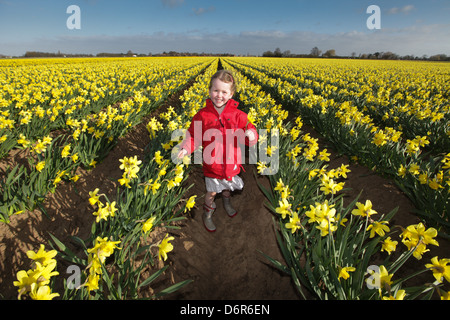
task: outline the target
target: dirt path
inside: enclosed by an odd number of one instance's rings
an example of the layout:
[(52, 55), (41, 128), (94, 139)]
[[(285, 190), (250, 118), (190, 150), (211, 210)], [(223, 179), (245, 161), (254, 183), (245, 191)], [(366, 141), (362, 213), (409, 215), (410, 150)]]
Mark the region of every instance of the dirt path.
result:
[[(181, 289), (176, 295), (167, 298), (172, 299), (238, 299), (242, 300), (267, 299), (299, 299), (290, 277), (277, 271), (260, 252), (262, 252), (274, 258), (282, 259), (277, 244), (271, 214), (264, 205), (265, 198), (259, 188), (253, 174), (255, 167), (250, 165), (245, 165), (245, 171), (240, 173), (245, 185), (243, 191), (233, 192), (232, 203), (238, 213), (235, 217), (229, 218), (223, 208), (221, 195), (216, 197), (217, 209), (213, 217), (217, 230), (213, 233), (206, 231), (202, 221), (202, 209), (203, 199), (199, 199), (197, 207), (192, 213), (192, 217), (185, 224), (174, 241), (174, 249), (170, 256), (175, 281), (181, 281), (187, 279), (194, 279), (193, 283)], [(203, 175), (200, 168), (195, 168), (189, 180), (196, 183), (194, 193), (202, 196), (205, 192)], [(264, 178), (258, 178), (258, 181), (268, 187), (268, 181)]]

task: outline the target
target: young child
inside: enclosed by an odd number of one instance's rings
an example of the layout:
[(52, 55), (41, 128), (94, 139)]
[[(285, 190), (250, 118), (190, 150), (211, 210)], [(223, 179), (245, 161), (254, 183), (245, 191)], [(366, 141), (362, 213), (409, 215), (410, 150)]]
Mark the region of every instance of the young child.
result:
[(236, 216), (237, 212), (230, 203), (231, 191), (243, 189), (244, 184), (239, 175), (242, 165), (242, 158), (244, 154), (240, 148), (245, 144), (251, 147), (257, 143), (258, 134), (254, 125), (248, 121), (247, 113), (237, 109), (239, 103), (232, 99), (236, 89), (235, 79), (230, 71), (221, 70), (212, 76), (209, 86), (209, 94), (210, 98), (206, 100), (206, 106), (199, 111), (193, 118), (184, 140), (180, 146), (179, 159), (194, 152), (198, 147), (203, 146), (203, 170), (207, 192), (205, 197), (203, 221), (207, 231), (214, 232), (216, 228), (212, 220), (212, 216), (216, 208), (214, 200), (217, 193), (222, 193), (224, 209), (230, 217)]

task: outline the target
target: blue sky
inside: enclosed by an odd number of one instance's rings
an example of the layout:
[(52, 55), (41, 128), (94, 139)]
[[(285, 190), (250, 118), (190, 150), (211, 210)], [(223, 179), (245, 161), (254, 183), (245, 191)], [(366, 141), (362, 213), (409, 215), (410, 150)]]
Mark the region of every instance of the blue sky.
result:
[[(322, 50), (335, 49), (338, 55), (344, 55), (390, 51), (401, 55), (412, 54), (418, 56), (444, 53), (450, 56), (450, 0), (345, 0), (337, 1), (271, 0), (128, 0), (0, 0), (0, 54), (13, 55), (22, 55), (27, 51), (36, 51), (73, 53), (126, 52), (130, 50), (136, 53), (160, 53), (165, 51), (249, 54), (261, 55), (265, 51), (279, 48), (283, 51), (289, 50), (293, 53), (309, 53), (314, 46)], [(366, 23), (371, 14), (365, 11), (371, 5), (377, 5), (380, 9), (381, 29), (369, 30)], [(71, 4), (80, 7), (80, 29), (69, 29), (66, 23), (71, 14), (65, 11)]]

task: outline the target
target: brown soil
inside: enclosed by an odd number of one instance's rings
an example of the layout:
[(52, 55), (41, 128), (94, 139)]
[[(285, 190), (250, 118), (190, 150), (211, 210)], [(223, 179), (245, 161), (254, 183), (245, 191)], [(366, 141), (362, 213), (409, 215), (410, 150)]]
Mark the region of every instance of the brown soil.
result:
[[(277, 271), (261, 253), (282, 261), (282, 257), (276, 241), (272, 215), (264, 204), (266, 200), (258, 187), (257, 182), (268, 186), (268, 179), (261, 177), (254, 179), (254, 166), (246, 165), (242, 175), (245, 185), (244, 190), (233, 195), (232, 202), (239, 213), (235, 218), (229, 218), (222, 207), (222, 200), (219, 196), (216, 200), (218, 209), (213, 217), (218, 230), (214, 233), (207, 232), (202, 223), (202, 197), (205, 192), (201, 168), (195, 166), (186, 184), (195, 184), (189, 193), (198, 195), (196, 206), (181, 224), (181, 229), (169, 232), (176, 238), (172, 242), (174, 249), (165, 263), (171, 265), (155, 285), (164, 288), (176, 282), (189, 279), (195, 281), (164, 299), (262, 299), (301, 299), (289, 276)], [(87, 238), (94, 219), (88, 200), (90, 191), (97, 188), (114, 198), (118, 180), (121, 176), (119, 158), (137, 155), (140, 160), (144, 158), (144, 148), (150, 142), (144, 122), (120, 141), (103, 162), (91, 171), (79, 170), (80, 179), (76, 183), (60, 185), (54, 194), (50, 194), (44, 205), (51, 219), (46, 218), (39, 210), (14, 216), (10, 224), (0, 224), (0, 299), (17, 299), (17, 288), (12, 285), (18, 271), (29, 267), (29, 261), (26, 255), (27, 250), (37, 250), (42, 242), (49, 249), (49, 231), (66, 244), (71, 244), (70, 236), (75, 235), (81, 238)], [(361, 200), (370, 199), (376, 211), (386, 213), (398, 206), (399, 210), (393, 223), (404, 226), (416, 223), (420, 220), (410, 213), (413, 207), (408, 199), (389, 181), (374, 174), (366, 168), (356, 164), (350, 164), (351, 171), (345, 185), (353, 190), (347, 192), (349, 201), (362, 191)], [(406, 273), (420, 269), (434, 256), (449, 257), (449, 242), (438, 238), (440, 246), (431, 248), (421, 261), (412, 260), (404, 268)], [(348, 164), (348, 158), (333, 156), (329, 167), (336, 167), (343, 163)], [(434, 281), (430, 273), (426, 273), (419, 281)], [(63, 262), (58, 277), (66, 277)], [(321, 148), (325, 147), (325, 141), (320, 141)], [(15, 156), (20, 158), (20, 153)]]

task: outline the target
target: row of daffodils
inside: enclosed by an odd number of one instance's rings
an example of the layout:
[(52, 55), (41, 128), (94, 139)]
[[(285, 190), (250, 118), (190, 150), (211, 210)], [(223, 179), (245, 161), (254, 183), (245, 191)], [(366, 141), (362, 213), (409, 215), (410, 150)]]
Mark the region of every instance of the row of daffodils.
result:
[(122, 59), (84, 59), (78, 60), (62, 59), (68, 63), (55, 63), (55, 60), (38, 60), (35, 65), (16, 65), (12, 62), (4, 61), (0, 65), (0, 111), (0, 157), (5, 157), (11, 149), (23, 149), (23, 154), (28, 160), (28, 164), (19, 164), (11, 168), (7, 167), (0, 177), (0, 221), (9, 222), (11, 216), (27, 210), (31, 211), (38, 208), (46, 213), (42, 204), (49, 192), (53, 192), (61, 181), (78, 180), (76, 169), (81, 166), (85, 168), (91, 168), (101, 161), (116, 144), (118, 140), (152, 110), (156, 109), (169, 95), (182, 88), (206, 66), (207, 60), (199, 58), (186, 60), (166, 59), (147, 60), (143, 59), (130, 60)]
[[(180, 215), (193, 207), (195, 203), (195, 195), (186, 200), (183, 196), (190, 187), (184, 186), (189, 168), (182, 163), (176, 164), (171, 161), (172, 142), (172, 131), (185, 128), (188, 117), (177, 114), (171, 106), (158, 118), (154, 117), (148, 122), (147, 127), (151, 140), (145, 151), (145, 159), (139, 159), (134, 155), (123, 157), (119, 165), (124, 175), (118, 180), (117, 198), (110, 199), (96, 187), (89, 194), (89, 200), (95, 220), (88, 239), (72, 237), (85, 252), (85, 257), (81, 257), (70, 250), (67, 245), (52, 235), (50, 244), (55, 249), (47, 251), (43, 244), (38, 252), (30, 251), (26, 254), (33, 261), (31, 269), (19, 271), (14, 285), (18, 287), (19, 298), (50, 299), (57, 297), (64, 299), (134, 299), (147, 298), (154, 299), (177, 290), (191, 281), (187, 280), (181, 282), (155, 293), (151, 285), (168, 267), (161, 264), (173, 248), (170, 242), (173, 238), (167, 232), (161, 233), (167, 228), (174, 228), (174, 222), (181, 219)], [(196, 84), (185, 95), (187, 99), (194, 100), (197, 95), (205, 96), (204, 92), (189, 95), (193, 88), (206, 87), (205, 78), (217, 69), (218, 59), (200, 59), (191, 64), (186, 61), (179, 61), (180, 65), (184, 64), (184, 68), (170, 79), (164, 79), (164, 85), (170, 84), (172, 88), (155, 89), (166, 97), (172, 92), (180, 88), (193, 78), (198, 77)], [(56, 270), (56, 262), (54, 258), (57, 254), (70, 264), (68, 271), (72, 276), (64, 278)], [(64, 292), (53, 292), (51, 288), (58, 282), (63, 284)], [(130, 104), (130, 99), (118, 105)], [(158, 97), (155, 101), (162, 102), (164, 98)], [(96, 113), (95, 117), (107, 120)], [(114, 123), (109, 124), (114, 127)]]
[(448, 65), (399, 62), (392, 64), (392, 62), (365, 62), (333, 61), (321, 62), (314, 60), (308, 62), (291, 60), (275, 62), (267, 59), (264, 63), (244, 59), (238, 61), (246, 65), (248, 75), (282, 100), (284, 105), (302, 114), (303, 118), (332, 143), (336, 149), (374, 170), (393, 179), (415, 205), (417, 214), (447, 238), (450, 233), (450, 152), (450, 101), (447, 94), (449, 79)]
[[(296, 71), (299, 75), (305, 71), (301, 68), (288, 72), (276, 67), (282, 62), (275, 60), (266, 61), (234, 58), (227, 60), (240, 76), (241, 99), (255, 108), (255, 123), (260, 128), (266, 128), (277, 132), (279, 161), (278, 173), (268, 175), (272, 187), (269, 191), (261, 187), (269, 200), (268, 206), (275, 215), (279, 231), (279, 243), (283, 253), (285, 264), (267, 257), (282, 270), (290, 274), (304, 298), (329, 299), (411, 299), (439, 297), (448, 300), (450, 295), (443, 287), (450, 279), (450, 259), (429, 256), (422, 270), (406, 270), (402, 267), (408, 259), (425, 259), (430, 246), (438, 246), (437, 229), (432, 227), (428, 228), (422, 223), (405, 227), (390, 226), (389, 222), (397, 210), (387, 213), (376, 212), (377, 204), (365, 199), (355, 199), (344, 207), (342, 193), (348, 168), (345, 164), (337, 168), (329, 168), (327, 164), (329, 154), (326, 149), (321, 150), (316, 140), (301, 132), (303, 115), (309, 119), (308, 112), (302, 112), (297, 108), (303, 108), (319, 115), (332, 114), (332, 118), (340, 119), (331, 111), (333, 104), (330, 100), (315, 95), (311, 92), (307, 95), (300, 93), (302, 88), (297, 82), (289, 83), (286, 79)], [(280, 123), (286, 115), (261, 88), (280, 98), (283, 104), (291, 106), (298, 105), (294, 112), (303, 114), (292, 123)], [(412, 287), (406, 282), (424, 272), (432, 273), (434, 282)], [(315, 99), (314, 105), (307, 105), (307, 98)], [(317, 127), (329, 125), (317, 120)], [(265, 170), (264, 164), (258, 163), (258, 170)], [(446, 160), (441, 163), (448, 167), (448, 154)], [(366, 139), (364, 144), (371, 144), (372, 139)], [(361, 130), (353, 123), (354, 131)], [(344, 139), (340, 143), (352, 143)], [(337, 108), (345, 102), (337, 103)]]

